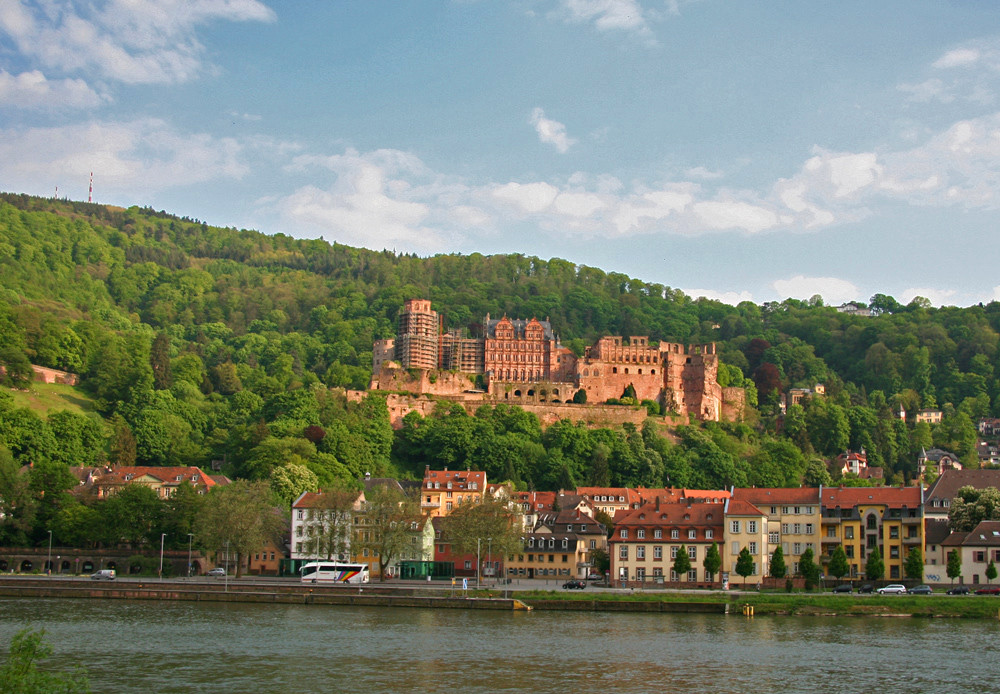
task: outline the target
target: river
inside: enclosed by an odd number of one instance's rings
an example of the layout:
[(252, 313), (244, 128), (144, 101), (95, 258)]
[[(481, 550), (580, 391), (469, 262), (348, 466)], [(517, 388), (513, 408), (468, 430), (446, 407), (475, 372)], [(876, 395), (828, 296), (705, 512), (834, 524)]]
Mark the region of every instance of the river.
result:
[(121, 692), (365, 692), (686, 692), (926, 692), (992, 691), (1000, 680), (1000, 624), (994, 621), (894, 618), (758, 617), (686, 614), (637, 614), (560, 612), (502, 613), (481, 611), (169, 602), (129, 602), (110, 600), (0, 599), (0, 640), (5, 648), (15, 631), (27, 625), (44, 628), (56, 654), (51, 663), (56, 668), (86, 667), (94, 691)]

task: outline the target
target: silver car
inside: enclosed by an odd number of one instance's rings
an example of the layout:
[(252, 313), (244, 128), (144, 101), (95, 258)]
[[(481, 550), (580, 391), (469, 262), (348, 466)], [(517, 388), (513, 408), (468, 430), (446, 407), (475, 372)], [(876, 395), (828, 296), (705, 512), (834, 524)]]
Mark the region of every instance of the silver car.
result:
[(878, 589), (876, 593), (883, 594), (906, 594), (907, 590), (905, 586), (901, 584), (890, 584)]

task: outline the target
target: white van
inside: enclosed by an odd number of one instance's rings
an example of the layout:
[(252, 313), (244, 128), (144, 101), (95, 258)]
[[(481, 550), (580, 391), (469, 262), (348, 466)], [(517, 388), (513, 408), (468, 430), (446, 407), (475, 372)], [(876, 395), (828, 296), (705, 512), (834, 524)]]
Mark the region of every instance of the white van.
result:
[(91, 574), (91, 579), (96, 580), (115, 580), (116, 576), (116, 571), (113, 569), (103, 569)]

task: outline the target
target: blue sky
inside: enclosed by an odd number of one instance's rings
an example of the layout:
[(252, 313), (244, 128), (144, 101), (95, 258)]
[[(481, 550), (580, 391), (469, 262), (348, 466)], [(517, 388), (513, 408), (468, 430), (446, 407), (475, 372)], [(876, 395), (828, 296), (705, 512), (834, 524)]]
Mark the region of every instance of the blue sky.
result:
[(1000, 3), (990, 0), (839, 2), (696, 0), (498, 0), (271, 2), (256, 0), (122, 0), (75, 2), (0, 0), (0, 190), (85, 199), (92, 170), (95, 202), (149, 206), (216, 224), (421, 254), (514, 252), (570, 260), (734, 303), (823, 296), (828, 305), (887, 292), (903, 302), (922, 295), (937, 305), (966, 305), (1000, 299), (997, 240), (1000, 200)]

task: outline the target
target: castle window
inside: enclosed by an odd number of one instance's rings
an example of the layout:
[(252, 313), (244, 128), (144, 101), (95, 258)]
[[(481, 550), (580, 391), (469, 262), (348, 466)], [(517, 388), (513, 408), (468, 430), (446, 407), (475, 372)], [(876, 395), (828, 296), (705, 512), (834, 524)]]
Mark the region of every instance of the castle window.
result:
[(612, 369), (612, 373), (615, 374), (619, 373), (618, 372), (618, 368), (617, 367), (613, 367)]

